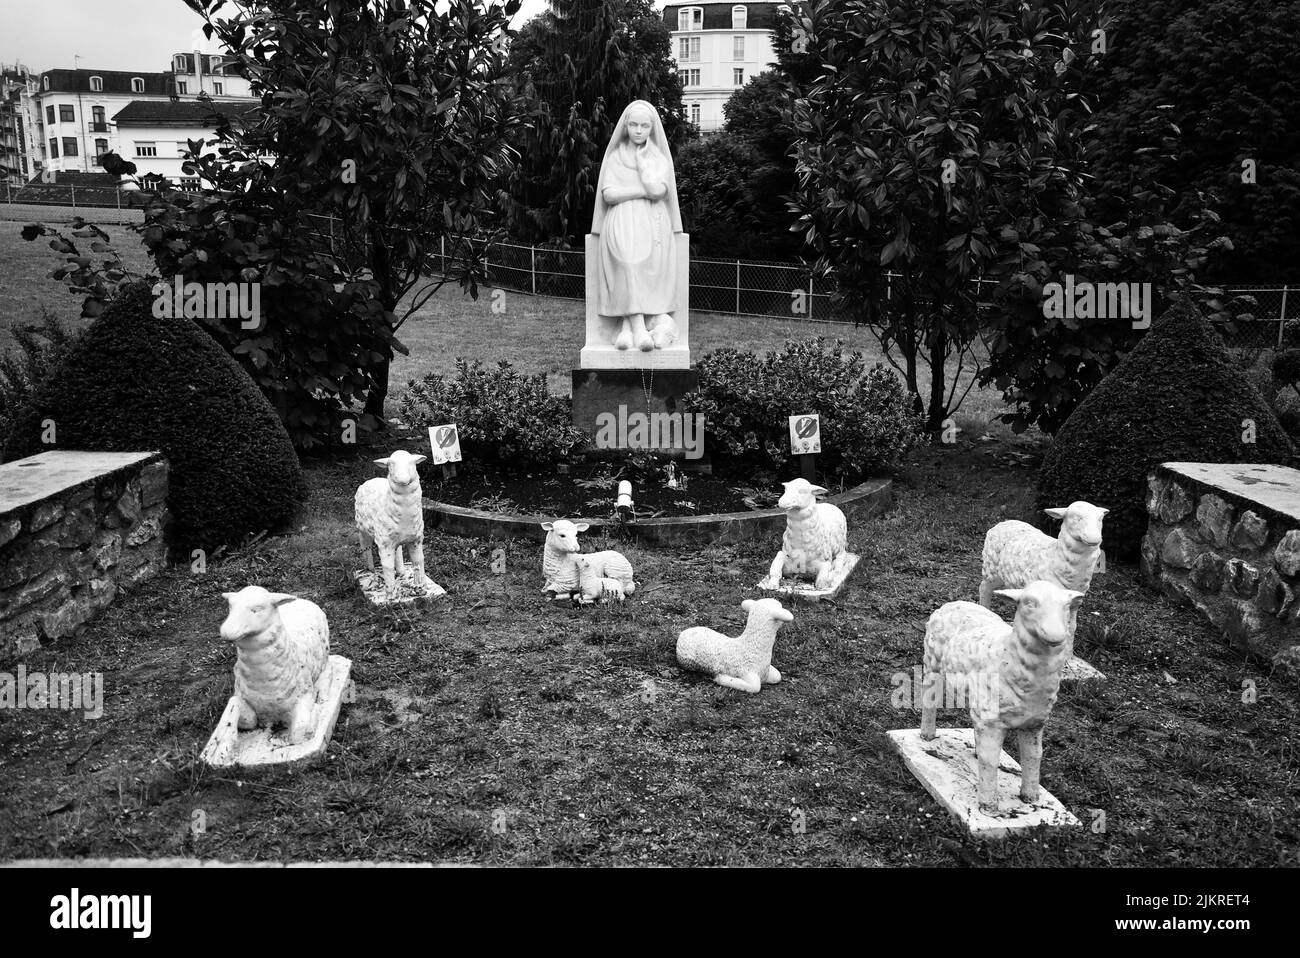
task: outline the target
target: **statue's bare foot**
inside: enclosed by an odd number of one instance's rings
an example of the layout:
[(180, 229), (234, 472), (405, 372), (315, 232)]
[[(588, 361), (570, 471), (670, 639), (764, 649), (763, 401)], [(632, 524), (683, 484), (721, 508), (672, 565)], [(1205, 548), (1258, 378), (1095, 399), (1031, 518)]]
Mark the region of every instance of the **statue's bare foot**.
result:
[(614, 340), (615, 347), (621, 350), (626, 350), (630, 348), (633, 343), (631, 331), (625, 323)]
[(675, 339), (675, 321), (667, 314), (660, 314), (656, 319), (656, 324), (651, 334), (655, 348), (663, 348)]
[(637, 338), (636, 344), (639, 349), (643, 351), (652, 351), (655, 347), (655, 343), (651, 335), (647, 332), (642, 332)]

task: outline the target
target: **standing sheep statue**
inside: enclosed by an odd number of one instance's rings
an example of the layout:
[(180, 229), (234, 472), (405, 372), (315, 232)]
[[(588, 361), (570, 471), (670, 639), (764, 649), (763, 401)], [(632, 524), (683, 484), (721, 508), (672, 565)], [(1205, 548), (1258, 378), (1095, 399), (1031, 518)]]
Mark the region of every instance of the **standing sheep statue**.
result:
[[(581, 568), (576, 558), (581, 552), (578, 534), (589, 529), (589, 523), (560, 519), (553, 522), (543, 522), (540, 527), (547, 532), (544, 548), (542, 568), (545, 584), (542, 591), (554, 593), (556, 598), (567, 598), (572, 594), (579, 594), (587, 602), (587, 598), (580, 584)], [(589, 582), (601, 579), (615, 580), (621, 588), (623, 595), (631, 595), (635, 590), (632, 565), (622, 554), (612, 549), (584, 555)], [(601, 590), (597, 589), (593, 600), (599, 597)]]
[[(1059, 536), (1051, 537), (1023, 521), (1007, 520), (997, 524), (986, 533), (982, 556), (982, 579), (979, 592), (980, 605), (991, 608), (993, 594), (1002, 588), (1022, 588), (1036, 580), (1052, 582), (1064, 588), (1086, 593), (1102, 559), (1101, 547), (1103, 519), (1109, 510), (1084, 501), (1077, 501), (1064, 508), (1051, 508), (1044, 510), (1048, 515), (1062, 521)], [(1100, 672), (1081, 659), (1072, 658), (1064, 672), (1065, 680), (1105, 678)]]
[[(787, 523), (780, 550), (772, 561), (768, 575), (757, 584), (760, 589), (778, 591), (797, 597), (815, 599), (836, 593), (858, 562), (858, 557), (846, 550), (847, 524), (843, 511), (833, 504), (817, 501), (817, 496), (826, 494), (827, 490), (799, 477), (784, 484), (784, 491), (777, 506), (786, 511)], [(782, 587), (782, 577), (812, 580), (813, 589), (806, 586)]]
[(748, 614), (745, 630), (740, 636), (732, 638), (707, 627), (693, 627), (680, 632), (676, 647), (677, 660), (682, 667), (712, 675), (717, 684), (749, 693), (758, 693), (763, 685), (781, 682), (781, 674), (771, 663), (775, 637), (781, 625), (793, 621), (793, 615), (772, 597), (757, 600), (745, 599), (740, 605)]
[[(300, 760), (323, 753), (337, 716), (350, 667), (348, 659), (330, 655), (329, 627), (325, 614), (315, 603), (287, 594), (270, 592), (260, 586), (248, 586), (238, 592), (224, 593), (229, 611), (220, 629), (221, 638), (235, 643), (234, 694), (203, 755), (211, 765), (247, 765)], [(249, 733), (264, 728), (267, 734), (247, 740), (238, 733)], [(278, 744), (271, 736), (271, 729), (281, 726), (285, 729)], [(285, 752), (285, 746), (306, 746)]]
[[(1020, 807), (1009, 812), (1025, 827), (1039, 823), (1078, 824), (1053, 798), (1042, 792), (1039, 784), (1043, 731), (1057, 697), (1063, 665), (1071, 655), (1075, 616), (1084, 593), (1039, 580), (1021, 589), (1002, 590), (998, 593), (1018, 603), (1014, 619), (1010, 625), (985, 607), (966, 601), (948, 602), (929, 616), (924, 643), (921, 727), (919, 733), (903, 731), (889, 733), (927, 789), (975, 829), (970, 803), (942, 793), (944, 787), (954, 790), (953, 768), (928, 778), (925, 758), (914, 749), (919, 745), (933, 761), (937, 755), (951, 767), (970, 759), (951, 750), (959, 733), (949, 729), (942, 738), (936, 727), (936, 713), (941, 700), (967, 705), (973, 726), (976, 769), (975, 802), (981, 815), (999, 817), (998, 774), (1006, 732), (1015, 731), (1020, 749), (1021, 774), (1020, 799), (1035, 809)], [(990, 835), (1005, 835), (1005, 829), (988, 829)]]
[[(423, 547), (424, 527), (422, 492), (417, 467), (426, 457), (399, 450), (384, 458), (374, 460), (375, 464), (385, 468), (388, 475), (367, 480), (358, 487), (355, 498), (355, 516), (365, 568), (354, 575), (370, 602), (377, 605), (398, 601), (410, 602), (416, 599), (444, 594), (444, 590), (431, 580), (425, 572)], [(372, 547), (377, 547), (382, 571), (382, 590), (375, 578)], [(410, 549), (410, 566), (409, 571), (403, 559), (403, 547)]]

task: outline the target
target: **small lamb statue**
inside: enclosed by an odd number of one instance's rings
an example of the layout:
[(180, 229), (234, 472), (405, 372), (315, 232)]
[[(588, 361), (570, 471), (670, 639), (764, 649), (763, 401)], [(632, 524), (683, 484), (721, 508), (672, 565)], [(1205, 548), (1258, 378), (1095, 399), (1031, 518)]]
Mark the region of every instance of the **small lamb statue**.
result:
[(387, 476), (370, 479), (359, 486), (355, 498), (355, 518), (366, 568), (373, 571), (374, 563), (371, 547), (377, 545), (383, 574), (385, 594), (390, 600), (398, 597), (398, 585), (395, 576), (404, 574), (402, 547), (408, 546), (416, 585), (426, 590), (436, 588), (425, 572), (423, 551), (424, 523), (421, 486), (416, 466), (427, 458), (399, 450), (384, 458), (374, 460), (375, 464), (386, 468)]
[[(999, 590), (999, 594), (1018, 602), (1014, 620), (1010, 625), (985, 607), (964, 601), (948, 602), (933, 613), (928, 620), (924, 643), (921, 739), (936, 738), (936, 703), (951, 692), (967, 703), (974, 728), (978, 765), (977, 795), (980, 812), (998, 814), (997, 773), (1005, 734), (1009, 729), (1017, 732), (1022, 770), (1020, 798), (1030, 804), (1038, 802), (1043, 730), (1058, 695), (1062, 668), (1072, 654), (1074, 618), (1084, 593), (1039, 580), (1021, 589)], [(932, 689), (941, 680), (945, 687), (938, 696)]]
[(587, 604), (604, 600), (615, 600), (622, 602), (626, 596), (621, 580), (601, 575), (593, 556), (587, 555), (575, 555), (571, 560), (577, 564), (579, 576), (578, 594), (580, 603)]
[(1048, 508), (1046, 514), (1063, 521), (1058, 537), (1054, 538), (1020, 520), (1006, 520), (995, 525), (986, 535), (982, 556), (982, 580), (979, 593), (979, 603), (989, 609), (993, 593), (1005, 587), (1022, 588), (1037, 579), (1052, 582), (1064, 588), (1086, 593), (1099, 562), (1103, 519), (1109, 510), (1083, 501), (1076, 501), (1066, 508)]
[[(550, 592), (561, 598), (580, 590), (580, 570), (575, 558), (581, 551), (578, 534), (589, 529), (589, 523), (561, 519), (540, 524), (548, 534), (545, 542), (542, 568), (545, 580), (543, 592)], [(585, 555), (598, 578), (617, 580), (624, 595), (631, 595), (635, 590), (632, 565), (622, 554), (613, 550), (606, 550)]]
[(772, 562), (768, 576), (759, 582), (758, 588), (773, 590), (781, 588), (782, 576), (812, 579), (817, 590), (831, 589), (849, 572), (858, 559), (846, 550), (847, 523), (843, 511), (833, 504), (817, 501), (816, 496), (826, 494), (827, 490), (802, 478), (783, 483), (785, 490), (777, 506), (787, 512), (787, 523), (780, 550)]
[(717, 684), (749, 693), (758, 693), (763, 685), (781, 682), (781, 673), (770, 664), (776, 635), (782, 623), (793, 621), (793, 615), (774, 598), (764, 598), (759, 600), (745, 599), (740, 605), (748, 614), (745, 631), (734, 639), (707, 627), (692, 627), (680, 632), (676, 647), (678, 663), (685, 668), (710, 674)]
[(317, 696), (317, 682), (329, 661), (329, 629), (325, 614), (315, 603), (288, 594), (272, 593), (259, 586), (248, 586), (238, 592), (223, 593), (229, 604), (229, 612), (220, 629), (221, 638), (236, 642), (237, 659), (234, 671), (234, 694), (238, 701), (237, 729), (245, 731), (280, 724), (286, 725), (285, 738), (290, 744), (301, 744), (312, 732), (312, 715)]

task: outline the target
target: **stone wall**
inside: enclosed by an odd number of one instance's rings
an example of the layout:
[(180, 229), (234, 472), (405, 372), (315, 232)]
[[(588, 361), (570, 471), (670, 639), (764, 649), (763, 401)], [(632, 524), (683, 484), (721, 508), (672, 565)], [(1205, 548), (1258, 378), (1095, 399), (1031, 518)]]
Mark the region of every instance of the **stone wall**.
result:
[(1141, 566), (1144, 575), (1167, 594), (1194, 604), (1219, 628), (1236, 648), (1294, 667), (1300, 665), (1300, 531), (1300, 472), (1283, 466), (1243, 464), (1164, 463), (1148, 476), (1148, 528), (1142, 544)]
[(155, 575), (166, 562), (168, 465), (158, 453), (104, 453), (54, 451), (0, 465), (0, 655), (26, 651), (40, 644), (70, 635), (124, 591)]

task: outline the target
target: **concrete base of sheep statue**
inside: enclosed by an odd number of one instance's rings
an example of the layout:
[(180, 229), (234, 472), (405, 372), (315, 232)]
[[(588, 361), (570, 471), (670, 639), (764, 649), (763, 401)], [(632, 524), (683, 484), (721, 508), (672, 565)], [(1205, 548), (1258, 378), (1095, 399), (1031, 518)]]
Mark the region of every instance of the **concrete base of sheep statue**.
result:
[[(1080, 821), (1039, 785), (1043, 731), (1057, 697), (1063, 666), (1072, 653), (1074, 622), (1083, 593), (1037, 580), (1020, 589), (1000, 590), (999, 594), (1017, 602), (1014, 620), (1010, 625), (985, 607), (966, 601), (947, 602), (930, 616), (925, 633), (923, 678), (918, 700), (922, 710), (921, 729), (887, 732), (908, 767), (937, 801), (979, 838), (1003, 838), (1009, 833), (1041, 825), (1075, 827)], [(937, 729), (935, 716), (939, 707), (968, 707), (973, 729)], [(1015, 731), (1020, 753), (1020, 767), (1001, 748), (1008, 731)], [(1007, 791), (1014, 793), (1019, 776), (1018, 801), (1007, 804), (1000, 799)]]
[(208, 765), (217, 767), (301, 764), (319, 758), (327, 748), (349, 684), (351, 660), (330, 653), (329, 628), (324, 612), (311, 601), (249, 585), (238, 592), (224, 594), (230, 608), (219, 632), (223, 640), (235, 642), (234, 692), (200, 757)]
[[(1109, 510), (1084, 501), (1077, 501), (1064, 508), (1048, 508), (1046, 514), (1061, 521), (1060, 533), (1054, 538), (1019, 520), (1009, 520), (998, 523), (987, 532), (982, 554), (982, 577), (978, 601), (986, 608), (992, 608), (992, 596), (1002, 588), (1023, 588), (1033, 581), (1044, 580), (1065, 588), (1086, 593), (1101, 562), (1102, 527), (1104, 517)], [(1071, 656), (1063, 669), (1063, 681), (1104, 680), (1104, 674), (1076, 656)]]
[(569, 600), (577, 604), (590, 604), (600, 602), (621, 602), (635, 591), (632, 565), (622, 554), (613, 550), (582, 554), (578, 534), (589, 529), (589, 523), (561, 519), (542, 523), (541, 528), (547, 532), (543, 555), (544, 592), (549, 593), (557, 600)]
[[(425, 572), (423, 548), (424, 532), (423, 498), (417, 467), (426, 457), (399, 450), (384, 458), (374, 460), (375, 464), (385, 468), (388, 475), (371, 479), (358, 486), (355, 498), (355, 516), (365, 568), (354, 572), (354, 578), (371, 605), (378, 606), (409, 604), (443, 595), (446, 591), (432, 581)], [(376, 574), (373, 549), (378, 549), (381, 570)], [(409, 562), (404, 560), (403, 549), (409, 550)]]
[(781, 681), (781, 674), (771, 663), (776, 635), (782, 624), (793, 621), (793, 615), (775, 599), (766, 598), (758, 600), (744, 600), (741, 606), (748, 614), (745, 630), (739, 637), (729, 637), (710, 628), (701, 626), (689, 628), (680, 633), (675, 647), (679, 664), (687, 669), (712, 675), (714, 683), (749, 693), (758, 693), (764, 684), (774, 684)]
[(858, 556), (847, 551), (847, 522), (842, 510), (830, 503), (818, 502), (816, 497), (827, 494), (827, 489), (798, 478), (783, 484), (784, 491), (777, 505), (786, 512), (787, 522), (781, 549), (773, 559), (768, 575), (758, 583), (757, 588), (808, 601), (815, 601), (836, 596), (858, 563)]

